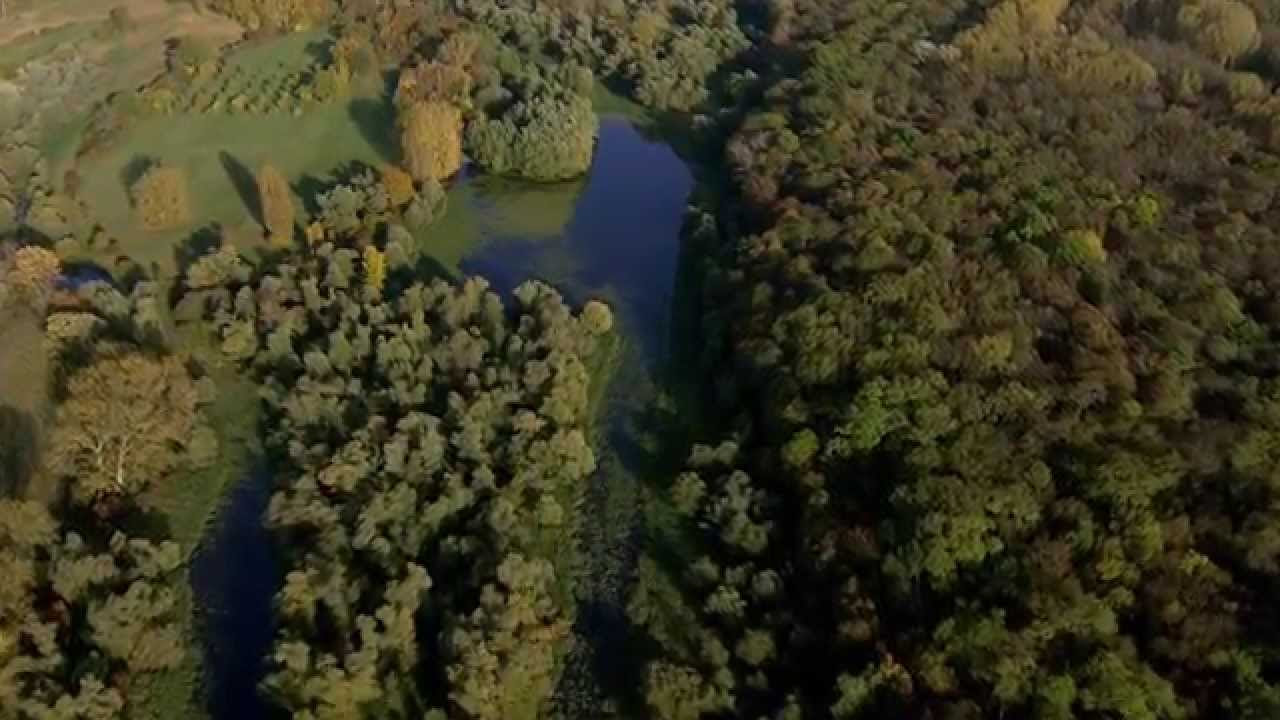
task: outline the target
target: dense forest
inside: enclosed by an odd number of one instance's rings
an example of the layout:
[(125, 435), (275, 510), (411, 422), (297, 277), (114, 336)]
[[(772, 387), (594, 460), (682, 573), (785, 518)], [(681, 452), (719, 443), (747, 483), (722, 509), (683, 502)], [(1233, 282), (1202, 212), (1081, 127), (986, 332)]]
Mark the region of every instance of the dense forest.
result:
[[(593, 300), (574, 310), (552, 286), (530, 280), (503, 299), (481, 277), (444, 281), (412, 239), (446, 211), (443, 190), (467, 160), (487, 173), (549, 183), (582, 175), (593, 161), (600, 82), (647, 106), (659, 130), (695, 143), (707, 198), (687, 228), (697, 283), (698, 392), (706, 419), (670, 449), (685, 460), (653, 483), (629, 587), (627, 663), (641, 671), (597, 717), (1123, 720), (1274, 719), (1280, 711), (1280, 183), (1280, 5), (1263, 0), (466, 0), (208, 0), (257, 37), (328, 27), (335, 39), (308, 93), (326, 98), (353, 84), (389, 82), (400, 166), (352, 170), (295, 208), (287, 181), (270, 165), (254, 175), (258, 212), (272, 251), (250, 258), (222, 239), (189, 261), (177, 283), (61, 283), (59, 258), (30, 233), (3, 254), (2, 311), (42, 323), (51, 386), (48, 438), (32, 476), (43, 497), (0, 484), (0, 566), (11, 580), (0, 593), (0, 720), (128, 718), (150, 675), (182, 664), (192, 651), (173, 623), (190, 600), (170, 587), (187, 551), (148, 518), (158, 490), (220, 452), (208, 422), (211, 369), (176, 342), (174, 323), (199, 326), (259, 393), (264, 450), (274, 481), (267, 518), (285, 565), (263, 693), (283, 713), (299, 718), (549, 718), (576, 614), (574, 558), (583, 494), (596, 469), (591, 422), (617, 340), (611, 308)], [(157, 165), (138, 179), (138, 207), (160, 228), (186, 213), (185, 181)], [(142, 92), (157, 113), (213, 59), (179, 43), (169, 71)], [(105, 138), (123, 110), (108, 103), (99, 117)], [(7, 474), (26, 459), (0, 453)]]
[(552, 288), (533, 282), (517, 288), (510, 308), (477, 277), (460, 286), (416, 280), (410, 253), (394, 239), (356, 249), (343, 243), (347, 225), (326, 220), (322, 229), (336, 241), (321, 240), (307, 254), (269, 269), (254, 269), (228, 245), (194, 262), (187, 275), (184, 310), (207, 315), (221, 337), (223, 351), (241, 360), (260, 380), (277, 487), (266, 518), (286, 552), (286, 574), (276, 602), (280, 626), (265, 689), (278, 705), (298, 718), (447, 717), (445, 707), (475, 718), (535, 717), (552, 689), (571, 614), (568, 566), (575, 508), (595, 462), (584, 428), (591, 396), (589, 365), (605, 358), (612, 317), (606, 305), (591, 301), (575, 316)]
[(736, 414), (727, 442), (696, 448), (669, 495), (701, 544), (682, 569), (647, 560), (631, 612), (665, 652), (648, 670), (648, 702), (658, 717), (803, 717), (1268, 718), (1280, 715), (1276, 614), (1280, 497), (1275, 473), (1277, 136), (1275, 7), (1234, 1), (1110, 2), (1006, 0), (996, 3), (848, 2), (832, 17), (812, 3), (775, 4), (766, 52), (771, 81), (725, 147), (740, 231), (714, 259), (706, 304), (716, 339), (707, 359), (718, 373), (717, 403)]

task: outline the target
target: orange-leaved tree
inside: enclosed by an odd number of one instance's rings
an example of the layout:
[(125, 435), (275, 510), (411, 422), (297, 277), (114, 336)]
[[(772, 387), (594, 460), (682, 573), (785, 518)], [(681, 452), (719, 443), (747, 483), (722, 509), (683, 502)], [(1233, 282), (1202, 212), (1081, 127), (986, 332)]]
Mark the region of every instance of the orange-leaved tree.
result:
[(420, 101), (408, 106), (400, 113), (401, 144), (406, 168), (417, 181), (424, 181), (429, 179), (442, 180), (457, 172), (462, 162), (462, 133), (463, 123), (461, 113), (456, 107), (448, 103), (437, 101)]

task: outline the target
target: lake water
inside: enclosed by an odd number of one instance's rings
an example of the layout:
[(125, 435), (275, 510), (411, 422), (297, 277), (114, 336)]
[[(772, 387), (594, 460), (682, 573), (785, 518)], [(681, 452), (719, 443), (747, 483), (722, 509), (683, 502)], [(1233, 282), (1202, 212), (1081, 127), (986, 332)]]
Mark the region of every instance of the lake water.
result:
[[(614, 309), (624, 336), (652, 361), (660, 360), (665, 347), (670, 307), (679, 256), (681, 223), (694, 180), (689, 170), (671, 148), (662, 142), (647, 140), (624, 118), (603, 118), (598, 149), (584, 187), (560, 191), (573, 193), (572, 213), (563, 229), (540, 235), (508, 231), (501, 225), (482, 227), (483, 243), (460, 263), (464, 273), (484, 276), (503, 293), (528, 278), (538, 278), (552, 283), (576, 305), (589, 298), (605, 299)], [(489, 206), (502, 208), (501, 186), (494, 191), (482, 187), (478, 194)], [(545, 190), (539, 200), (553, 217), (559, 199)], [(530, 206), (530, 199), (521, 199), (520, 206)]]
[[(665, 357), (685, 206), (694, 182), (690, 171), (667, 144), (647, 139), (625, 118), (603, 117), (593, 166), (584, 180), (556, 186), (537, 186), (479, 178), (465, 178), (450, 191), (450, 210), (435, 231), (466, 234), (468, 248), (457, 264), (463, 274), (485, 276), (498, 291), (506, 293), (528, 278), (550, 281), (575, 304), (597, 297), (612, 304), (617, 325), (628, 341), (628, 366), (655, 368)], [(206, 632), (211, 641), (206, 658), (214, 720), (257, 720), (270, 714), (255, 690), (272, 640), (271, 607), (279, 575), (269, 535), (261, 522), (270, 495), (269, 477), (259, 469), (236, 488), (192, 565), (192, 581), (197, 597), (207, 607)], [(442, 265), (453, 265), (456, 258), (442, 258)], [(600, 537), (587, 527), (583, 537)], [(610, 413), (610, 424), (618, 423), (618, 413)]]

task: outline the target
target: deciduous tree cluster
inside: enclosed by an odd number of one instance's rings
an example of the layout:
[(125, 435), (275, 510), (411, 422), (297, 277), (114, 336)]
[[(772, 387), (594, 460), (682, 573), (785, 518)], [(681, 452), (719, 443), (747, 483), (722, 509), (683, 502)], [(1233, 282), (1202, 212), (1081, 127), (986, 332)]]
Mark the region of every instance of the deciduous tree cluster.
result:
[(669, 493), (697, 546), (685, 567), (645, 561), (631, 614), (666, 649), (647, 672), (647, 700), (656, 717), (1185, 719), (1226, 717), (1257, 720), (1280, 714), (1279, 639), (1270, 612), (1280, 586), (1280, 488), (1272, 480), (1277, 389), (1274, 382), (1280, 169), (1263, 108), (1272, 76), (1243, 70), (1256, 40), (1243, 3), (1170, 2), (1182, 31), (1137, 19), (1122, 2), (859, 2), (846, 3), (825, 28), (815, 16), (825, 3), (795, 2), (787, 34), (804, 59), (799, 69), (780, 64), (762, 105), (746, 118), (725, 151), (739, 197), (732, 224), (744, 230), (718, 257), (707, 300), (720, 402), (733, 422), (734, 445), (700, 450)]
[[(158, 490), (177, 466), (197, 464), (196, 438), (204, 437), (204, 461), (215, 452), (199, 413), (195, 387), (185, 362), (165, 350), (154, 288), (143, 282), (127, 296), (102, 281), (82, 285), (78, 309), (48, 315), (45, 344), (56, 372), (49, 374), (58, 402), (37, 482), (70, 485), (70, 492), (41, 492), (43, 502), (18, 497), (0, 500), (0, 690), (0, 718), (7, 720), (113, 720), (130, 715), (154, 674), (174, 670), (188, 657), (188, 602), (183, 593), (185, 551), (138, 511), (149, 488)], [(26, 262), (37, 270), (34, 281), (48, 274), (46, 262)], [(30, 247), (19, 256), (30, 259), (44, 252)]]
[(490, 172), (541, 181), (565, 180), (582, 175), (590, 166), (598, 130), (598, 121), (589, 99), (557, 87), (548, 87), (519, 100), (498, 117), (481, 117), (474, 121), (467, 130), (467, 147), (476, 163)]
[[(518, 288), (509, 307), (478, 278), (456, 285), (417, 282), (394, 246), (379, 247), (383, 227), (360, 250), (349, 244), (360, 233), (338, 218), (322, 220), (326, 241), (270, 270), (247, 277), (227, 270), (224, 289), (200, 291), (227, 350), (259, 374), (267, 413), (266, 433), (278, 487), (268, 517), (285, 554), (286, 578), (277, 599), (279, 631), (265, 688), (274, 702), (297, 717), (350, 718), (396, 715), (483, 718), (536, 717), (553, 687), (573, 612), (566, 561), (572, 553), (572, 513), (595, 462), (586, 434), (590, 377), (587, 364), (610, 325), (608, 307), (590, 303), (579, 318), (549, 286), (530, 282)], [(191, 287), (208, 285), (204, 270)], [(235, 265), (219, 257), (218, 268)]]
[(462, 0), (460, 10), (479, 25), (494, 30), (503, 41), (529, 51), (551, 50), (562, 60), (575, 60), (587, 67), (596, 68), (602, 76), (621, 79), (633, 86), (635, 96), (647, 105), (663, 110), (692, 111), (707, 103), (715, 84), (714, 76), (721, 66), (749, 48), (749, 41), (741, 29), (734, 4), (720, 0), (679, 0), (667, 3), (654, 3), (643, 0)]
[(112, 720), (123, 716), (128, 705), (130, 681), (153, 672), (177, 666), (186, 652), (185, 641), (175, 625), (178, 609), (172, 582), (183, 557), (176, 543), (156, 543), (115, 532), (103, 540), (66, 529), (39, 503), (0, 499), (0, 567), (6, 580), (0, 588), (0, 717), (17, 719), (74, 718), (85, 720)]
[(207, 5), (210, 9), (235, 19), (251, 31), (284, 32), (313, 28), (324, 23), (333, 11), (333, 3), (329, 0), (208, 0)]

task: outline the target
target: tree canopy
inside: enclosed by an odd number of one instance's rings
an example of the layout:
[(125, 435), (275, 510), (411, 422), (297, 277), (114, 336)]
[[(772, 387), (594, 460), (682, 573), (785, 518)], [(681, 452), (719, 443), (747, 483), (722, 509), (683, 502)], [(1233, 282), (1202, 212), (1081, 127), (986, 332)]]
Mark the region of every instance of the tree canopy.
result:
[(665, 650), (650, 666), (647, 698), (657, 717), (986, 717), (1171, 719), (1272, 716), (1280, 707), (1275, 629), (1267, 613), (1277, 588), (1277, 487), (1270, 478), (1275, 324), (1276, 152), (1262, 90), (1276, 79), (1240, 70), (1256, 40), (1253, 10), (1240, 3), (1152, 3), (1133, 15), (1131, 4), (1083, 2), (864, 2), (825, 15), (821, 2), (797, 2), (775, 16), (796, 56), (776, 55), (762, 101), (739, 122), (725, 152), (736, 193), (730, 226), (741, 229), (717, 254), (704, 303), (729, 443), (697, 448), (668, 495), (697, 544), (686, 569), (644, 564), (631, 614)]
[(189, 375), (177, 358), (152, 359), (138, 352), (119, 355), (103, 357), (72, 375), (67, 384), (67, 399), (59, 406), (56, 426), (50, 442), (49, 454), (59, 473), (73, 480), (73, 493), (90, 501), (109, 496), (134, 496), (149, 482), (164, 475), (180, 460), (182, 447), (188, 442), (195, 421), (196, 393)]
[[(525, 283), (507, 307), (482, 279), (423, 284), (403, 262), (403, 250), (373, 241), (358, 251), (350, 243), (361, 234), (344, 215), (322, 215), (319, 244), (273, 268), (248, 275), (222, 272), (224, 291), (198, 290), (226, 351), (259, 377), (266, 409), (265, 432), (277, 482), (267, 518), (284, 551), (286, 576), (277, 598), (279, 628), (264, 688), (277, 705), (298, 717), (339, 718), (422, 715), (433, 710), (467, 718), (537, 717), (554, 686), (571, 616), (569, 566), (572, 526), (547, 508), (573, 508), (596, 461), (585, 434), (591, 378), (587, 365), (612, 323), (608, 308), (595, 302), (579, 316), (546, 284)], [(202, 269), (190, 288), (206, 286)], [(354, 216), (372, 211), (356, 205)], [(384, 228), (374, 220), (375, 239)]]

